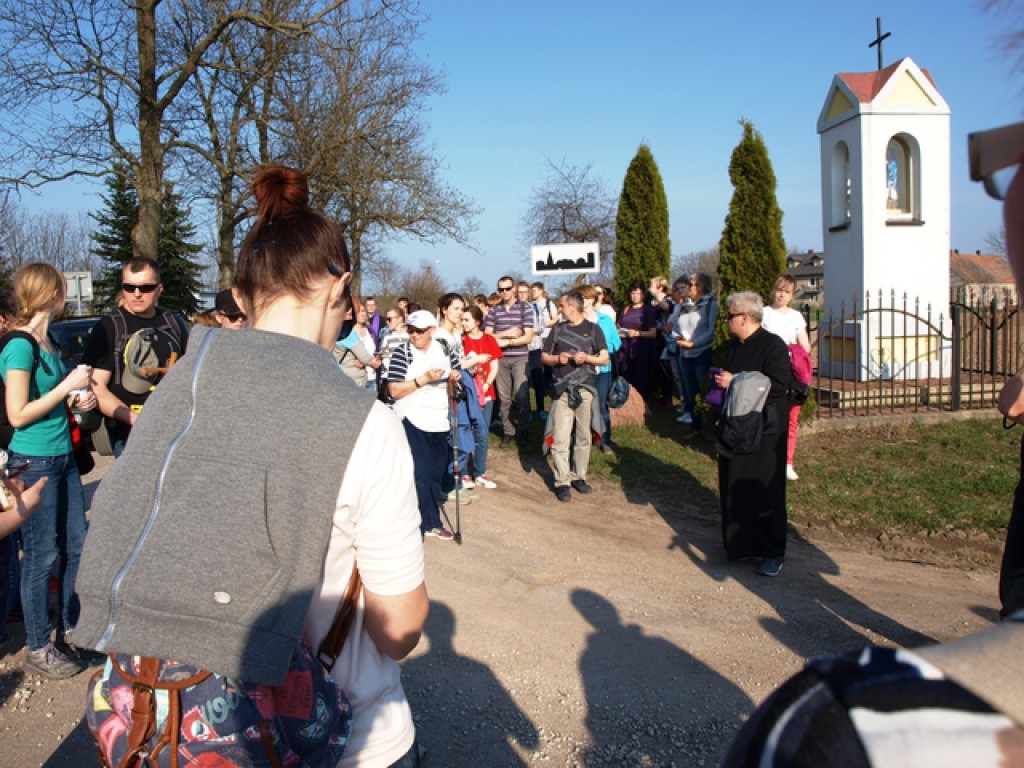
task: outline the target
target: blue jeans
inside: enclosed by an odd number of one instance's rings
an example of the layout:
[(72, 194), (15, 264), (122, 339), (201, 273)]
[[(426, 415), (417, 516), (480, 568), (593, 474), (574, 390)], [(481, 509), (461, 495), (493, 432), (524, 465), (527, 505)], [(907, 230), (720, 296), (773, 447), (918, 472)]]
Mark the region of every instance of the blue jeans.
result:
[(77, 573), (87, 529), (83, 488), (73, 453), (52, 457), (29, 456), (12, 452), (12, 461), (31, 461), (31, 466), (22, 476), (27, 486), (44, 477), (50, 479), (43, 490), (40, 506), (21, 529), (23, 551), (21, 595), (28, 649), (35, 650), (43, 647), (50, 641), (52, 628), (48, 613), (48, 585), (50, 576), (56, 566), (59, 599), (60, 633), (73, 629), (78, 620), (79, 604), (75, 589)]
[(410, 423), (406, 418), (402, 422), (405, 431), (414, 462), (414, 478), (421, 521), (420, 532), (442, 527), (439, 509), (443, 478), (446, 472), (449, 455), (448, 432), (427, 432), (420, 430)]
[(493, 399), (482, 406), (483, 417), (476, 427), (475, 434), (475, 447), (473, 458), (474, 476), (478, 477), (486, 474), (490, 425), (494, 407)]
[(606, 372), (598, 372), (597, 377), (596, 385), (599, 401), (599, 408), (602, 419), (604, 423), (604, 427), (601, 437), (602, 444), (609, 445), (611, 441), (611, 428), (610, 413), (608, 405), (608, 397), (613, 380), (612, 372), (610, 370)]
[(696, 400), (701, 388), (703, 381), (707, 376), (712, 362), (712, 350), (709, 348), (695, 357), (684, 357), (681, 353), (678, 357), (680, 376), (682, 384), (685, 410), (693, 417), (693, 428), (699, 431), (701, 427), (700, 420), (696, 411)]

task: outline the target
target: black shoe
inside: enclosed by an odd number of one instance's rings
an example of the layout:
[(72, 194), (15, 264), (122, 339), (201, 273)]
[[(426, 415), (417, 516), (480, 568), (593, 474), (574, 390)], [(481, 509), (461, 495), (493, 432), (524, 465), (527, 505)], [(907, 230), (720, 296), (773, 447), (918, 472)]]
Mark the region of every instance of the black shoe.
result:
[(587, 494), (592, 492), (592, 488), (584, 479), (578, 479), (571, 482), (571, 485), (573, 489), (582, 494)]
[(554, 490), (557, 499), (561, 502), (571, 502), (571, 494), (568, 486), (556, 486)]
[(513, 436), (507, 434), (502, 437), (500, 445), (501, 448), (507, 448), (512, 445), (513, 440)]

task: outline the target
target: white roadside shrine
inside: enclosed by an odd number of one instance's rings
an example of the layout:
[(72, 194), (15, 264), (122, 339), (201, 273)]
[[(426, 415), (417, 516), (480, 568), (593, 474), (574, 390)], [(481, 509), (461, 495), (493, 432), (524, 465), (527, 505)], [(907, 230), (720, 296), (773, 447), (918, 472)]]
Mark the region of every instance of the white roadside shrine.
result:
[(949, 333), (950, 163), (950, 110), (927, 72), (907, 58), (873, 72), (836, 74), (817, 122), (820, 144), (823, 242), (825, 257), (825, 300), (823, 322), (835, 321), (823, 336), (818, 356), (821, 374), (854, 380), (928, 378), (950, 370), (950, 355), (939, 331)]

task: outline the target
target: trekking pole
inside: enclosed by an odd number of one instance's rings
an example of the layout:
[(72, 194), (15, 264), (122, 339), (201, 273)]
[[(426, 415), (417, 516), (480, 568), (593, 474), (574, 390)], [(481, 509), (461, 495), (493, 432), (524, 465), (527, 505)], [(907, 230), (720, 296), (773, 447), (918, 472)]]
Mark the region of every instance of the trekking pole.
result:
[(453, 533), (454, 540), (457, 544), (462, 545), (460, 497), (461, 473), (459, 466), (458, 439), (458, 401), (456, 394), (458, 383), (449, 378), (447, 386), (450, 406), (449, 411), (449, 418), (451, 430), (453, 465), (453, 472), (455, 483), (455, 515), (456, 523)]

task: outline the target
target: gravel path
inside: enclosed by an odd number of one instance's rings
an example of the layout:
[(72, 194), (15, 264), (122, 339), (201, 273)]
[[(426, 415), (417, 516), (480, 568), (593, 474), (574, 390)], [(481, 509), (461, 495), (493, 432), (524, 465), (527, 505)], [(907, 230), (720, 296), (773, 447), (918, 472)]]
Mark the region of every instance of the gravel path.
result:
[[(463, 545), (427, 540), (428, 585), (433, 605), (422, 642), (403, 666), (406, 685), (429, 766), (715, 766), (743, 717), (809, 656), (853, 648), (868, 642), (913, 646), (972, 633), (996, 620), (995, 573), (990, 567), (964, 571), (889, 559), (842, 541), (822, 545), (793, 534), (785, 568), (778, 579), (757, 578), (751, 563), (728, 564), (722, 556), (713, 509), (678, 501), (647, 504), (611, 485), (595, 483), (595, 493), (562, 505), (553, 499), (543, 464), (495, 449), (491, 463), (498, 490), (477, 490), (480, 500), (462, 509)], [(22, 626), (14, 624), (0, 658), (0, 752), (5, 766), (93, 766), (94, 749), (80, 722), (86, 678), (48, 682), (20, 673)]]

